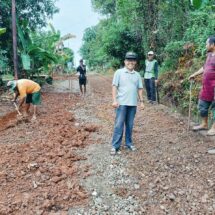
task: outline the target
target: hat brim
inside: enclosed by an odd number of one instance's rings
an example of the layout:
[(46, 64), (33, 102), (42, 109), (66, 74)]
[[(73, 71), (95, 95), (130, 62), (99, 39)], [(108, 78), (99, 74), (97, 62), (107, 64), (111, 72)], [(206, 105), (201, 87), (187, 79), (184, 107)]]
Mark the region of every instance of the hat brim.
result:
[(137, 60), (137, 58), (125, 58), (125, 60)]

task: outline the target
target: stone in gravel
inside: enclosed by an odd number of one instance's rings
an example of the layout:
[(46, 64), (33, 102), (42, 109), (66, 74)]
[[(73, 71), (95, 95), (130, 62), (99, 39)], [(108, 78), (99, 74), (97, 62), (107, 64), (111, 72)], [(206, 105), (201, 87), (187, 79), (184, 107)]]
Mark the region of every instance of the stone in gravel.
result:
[(162, 210), (166, 210), (165, 206), (161, 205), (160, 207)]
[(98, 194), (95, 190), (93, 193), (92, 191), (92, 196), (96, 196), (94, 197), (98, 196)]
[(170, 195), (168, 196), (171, 201), (174, 201), (176, 199), (175, 195), (171, 193), (172, 194), (168, 194)]
[(208, 154), (215, 154), (215, 149), (209, 149), (208, 152)]
[(29, 164), (28, 165), (28, 169), (33, 170), (39, 167), (40, 166), (36, 163), (31, 163)]
[(139, 184), (135, 184), (134, 187), (136, 190), (140, 189), (140, 185)]
[(62, 178), (57, 176), (54, 177), (50, 180), (55, 183), (57, 183), (62, 180)]
[(206, 193), (203, 197), (202, 195), (201, 201), (202, 203), (206, 203), (208, 198), (208, 195)]
[(34, 189), (36, 189), (38, 186), (36, 182), (34, 181), (32, 182), (33, 184)]
[(110, 207), (106, 205), (103, 206), (104, 210), (105, 211), (107, 211), (105, 212), (109, 211), (109, 209)]
[(102, 199), (100, 198), (96, 198), (95, 202), (98, 204), (101, 204), (102, 203)]

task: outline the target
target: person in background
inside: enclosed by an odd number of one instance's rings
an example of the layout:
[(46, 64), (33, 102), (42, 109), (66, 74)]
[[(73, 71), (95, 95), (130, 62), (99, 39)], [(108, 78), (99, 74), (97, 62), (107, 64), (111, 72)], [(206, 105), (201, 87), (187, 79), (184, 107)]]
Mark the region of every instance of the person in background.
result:
[(200, 125), (196, 126), (193, 127), (193, 131), (206, 130), (208, 129), (208, 115), (209, 109), (210, 107), (213, 112), (213, 124), (211, 128), (208, 132), (208, 135), (213, 136), (211, 135), (215, 135), (215, 100), (214, 96), (215, 84), (215, 36), (212, 36), (207, 39), (206, 43), (206, 47), (207, 51), (208, 52), (206, 61), (203, 67), (189, 77), (190, 80), (194, 79), (197, 75), (203, 74), (202, 83), (202, 87), (200, 92), (199, 97), (198, 107), (202, 121)]
[(14, 98), (13, 102), (17, 102), (16, 101), (19, 96), (19, 100), (18, 111), (25, 102), (26, 104), (26, 110), (25, 115), (28, 115), (29, 113), (30, 105), (32, 102), (34, 110), (32, 120), (36, 120), (37, 111), (37, 107), (40, 103), (41, 105), (41, 89), (40, 85), (35, 82), (31, 80), (25, 79), (22, 79), (18, 80), (8, 81), (7, 86), (14, 94)]
[(145, 62), (144, 81), (147, 94), (148, 103), (150, 103), (152, 104), (156, 102), (156, 87), (158, 83), (158, 63), (156, 59), (154, 59), (154, 55), (155, 56), (153, 51), (149, 51), (147, 57), (147, 58), (145, 61)]
[(133, 143), (132, 136), (133, 127), (138, 101), (139, 96), (140, 105), (142, 109), (144, 108), (143, 99), (143, 89), (142, 80), (140, 74), (134, 70), (136, 66), (137, 62), (137, 55), (132, 52), (128, 52), (125, 57), (125, 62), (124, 60), (125, 67), (116, 71), (113, 78), (112, 87), (113, 104), (112, 105), (116, 110), (116, 114), (114, 130), (113, 134), (112, 143), (111, 155), (115, 155), (120, 153), (120, 149), (125, 125), (125, 142), (127, 149), (133, 151), (137, 150)]
[[(86, 67), (83, 63), (83, 59), (81, 59), (80, 62), (80, 64), (77, 69), (77, 74), (79, 71), (79, 82), (80, 90), (82, 95), (86, 95), (86, 86), (87, 82), (86, 71)], [(83, 91), (83, 87), (84, 85), (84, 89)]]

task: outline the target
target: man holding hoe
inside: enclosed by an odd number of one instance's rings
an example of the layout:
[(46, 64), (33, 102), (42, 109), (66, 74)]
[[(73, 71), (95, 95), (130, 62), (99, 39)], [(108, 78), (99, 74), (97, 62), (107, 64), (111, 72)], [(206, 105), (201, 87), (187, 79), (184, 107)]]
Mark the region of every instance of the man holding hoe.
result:
[(125, 67), (116, 71), (114, 75), (112, 86), (112, 90), (113, 102), (112, 106), (116, 109), (116, 115), (112, 143), (111, 155), (115, 155), (120, 153), (120, 149), (125, 125), (125, 143), (128, 150), (132, 151), (136, 150), (136, 149), (133, 143), (132, 138), (133, 125), (137, 107), (138, 99), (139, 96), (140, 106), (143, 110), (144, 106), (143, 101), (143, 89), (142, 80), (140, 74), (134, 70), (136, 66), (137, 62), (137, 55), (132, 52), (128, 52), (125, 57), (125, 62), (124, 60)]
[(13, 102), (17, 102), (16, 101), (19, 96), (20, 100), (17, 110), (18, 112), (21, 106), (22, 106), (25, 101), (26, 105), (26, 111), (25, 115), (28, 115), (31, 102), (33, 104), (34, 110), (32, 120), (36, 120), (37, 108), (37, 104), (38, 106), (41, 102), (41, 91), (40, 93), (41, 88), (40, 85), (35, 82), (31, 80), (25, 79), (21, 79), (19, 80), (10, 81), (7, 83), (7, 87), (13, 92), (14, 92), (14, 98)]
[[(215, 36), (212, 36), (207, 39), (206, 44), (206, 48), (208, 52), (206, 61), (204, 66), (195, 73), (189, 77), (190, 80), (194, 79), (197, 75), (203, 74), (202, 84), (202, 88), (200, 93), (199, 96), (199, 101), (198, 106), (200, 114), (202, 118), (202, 121), (200, 125), (192, 127), (194, 131), (204, 130), (208, 130), (208, 112), (210, 107), (213, 112), (213, 117), (215, 122), (215, 101), (214, 95), (215, 85)], [(213, 124), (211, 128), (208, 132), (208, 135), (213, 136), (211, 135), (215, 135), (215, 123), (214, 121)]]

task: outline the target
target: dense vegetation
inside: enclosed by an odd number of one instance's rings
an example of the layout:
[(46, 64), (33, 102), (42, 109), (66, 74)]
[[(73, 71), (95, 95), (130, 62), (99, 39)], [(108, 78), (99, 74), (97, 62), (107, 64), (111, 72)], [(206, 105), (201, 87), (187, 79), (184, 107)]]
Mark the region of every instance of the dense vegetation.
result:
[[(74, 36), (70, 34), (63, 36), (50, 25), (48, 27), (48, 21), (58, 10), (55, 5), (56, 0), (16, 0), (17, 22), (18, 50), (19, 77), (25, 76), (29, 77), (36, 73), (46, 73), (55, 70), (64, 70), (64, 68), (68, 62), (73, 62), (73, 50), (63, 47), (63, 41), (71, 38)], [(13, 66), (12, 29), (11, 1), (5, 0), (1, 0), (0, 7), (0, 28), (6, 29), (0, 33), (0, 73), (6, 73), (13, 74)]]
[[(122, 65), (125, 51), (132, 50), (138, 53), (140, 61), (138, 70), (142, 70), (146, 54), (150, 50), (156, 51), (155, 52), (161, 68), (160, 74), (160, 84), (162, 88), (163, 98), (170, 100), (176, 105), (181, 104), (183, 108), (187, 108), (189, 93), (189, 83), (187, 78), (190, 73), (202, 66), (205, 56), (205, 42), (208, 37), (215, 34), (215, 0), (207, 0), (203, 1), (197, 0), (189, 1), (191, 0), (125, 0), (92, 0), (92, 4), (95, 10), (103, 15), (103, 19), (96, 26), (86, 29), (83, 39), (83, 45), (81, 49), (82, 56), (86, 59), (89, 66), (94, 69), (101, 70), (109, 68), (116, 68)], [(195, 85), (195, 99), (200, 85)]]

